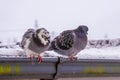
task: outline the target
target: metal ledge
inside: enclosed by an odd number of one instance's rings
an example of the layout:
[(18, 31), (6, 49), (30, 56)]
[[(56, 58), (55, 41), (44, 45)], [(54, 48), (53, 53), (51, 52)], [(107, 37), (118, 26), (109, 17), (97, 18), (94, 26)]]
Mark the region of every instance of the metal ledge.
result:
[(33, 61), (27, 58), (0, 58), (0, 79), (13, 78), (20, 78), (18, 79), (27, 78), (31, 78), (48, 79), (56, 79), (61, 78), (78, 77), (94, 77), (98, 76), (101, 77), (110, 76), (108, 77), (120, 76), (120, 60), (110, 59), (81, 59), (74, 61), (70, 61), (69, 59), (65, 58), (43, 58), (43, 62), (39, 63), (38, 64), (37, 59), (34, 59)]

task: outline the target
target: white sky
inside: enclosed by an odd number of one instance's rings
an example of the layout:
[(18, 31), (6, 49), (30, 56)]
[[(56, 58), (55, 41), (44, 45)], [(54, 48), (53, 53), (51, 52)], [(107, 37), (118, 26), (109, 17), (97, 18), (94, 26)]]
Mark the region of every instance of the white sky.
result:
[(0, 0), (0, 41), (3, 37), (3, 39), (17, 37), (21, 38), (21, 35), (23, 35), (27, 28), (33, 27), (34, 25), (34, 20), (37, 19), (40, 27), (44, 27), (48, 29), (50, 32), (54, 31), (58, 33), (63, 31), (63, 30), (76, 28), (77, 27), (82, 24), (87, 25), (89, 28), (89, 33), (88, 35), (89, 39), (99, 39), (104, 38), (104, 34), (108, 34), (108, 38), (120, 38), (120, 0)]

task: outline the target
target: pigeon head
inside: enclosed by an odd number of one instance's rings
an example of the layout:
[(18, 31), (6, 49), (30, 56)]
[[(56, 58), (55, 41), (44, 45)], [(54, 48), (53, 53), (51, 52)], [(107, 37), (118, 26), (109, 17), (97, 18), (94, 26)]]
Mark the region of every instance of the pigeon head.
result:
[(35, 33), (35, 38), (36, 38), (42, 43), (40, 44), (47, 45), (50, 41), (50, 35), (48, 31), (44, 28), (39, 28), (41, 29), (37, 29)]
[(81, 32), (82, 33), (88, 34), (87, 31), (88, 31), (88, 27), (84, 25), (80, 25), (76, 30)]

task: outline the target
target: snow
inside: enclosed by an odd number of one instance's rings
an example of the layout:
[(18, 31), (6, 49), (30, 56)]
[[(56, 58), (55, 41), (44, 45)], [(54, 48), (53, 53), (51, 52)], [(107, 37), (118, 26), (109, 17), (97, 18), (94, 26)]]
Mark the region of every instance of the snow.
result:
[(116, 47), (110, 47), (98, 48), (94, 48), (86, 49), (82, 51), (77, 55), (79, 58), (79, 59), (83, 58), (88, 59), (120, 59), (120, 46)]
[[(118, 47), (109, 47), (95, 48), (87, 48), (83, 50), (76, 55), (78, 58), (79, 59), (120, 59), (120, 46), (116, 46)], [(26, 57), (26, 55), (23, 49), (19, 48), (11, 49), (13, 48), (7, 48), (9, 49), (4, 48), (0, 48), (0, 57)], [(51, 51), (47, 51), (43, 53), (42, 52), (41, 56), (46, 57), (59, 57), (57, 56), (67, 58), (67, 56), (65, 56), (55, 53), (57, 52)]]
[(18, 48), (14, 49), (10, 48), (6, 49), (7, 48), (0, 48), (0, 57), (25, 57), (26, 55), (23, 49)]
[[(96, 40), (89, 40), (87, 45), (85, 49), (80, 52), (76, 55), (78, 58), (79, 59), (120, 59), (120, 39), (118, 38), (116, 39), (112, 39)], [(0, 45), (0, 57), (27, 57), (28, 55), (27, 56), (25, 52), (20, 46), (20, 42), (19, 42), (15, 40), (15, 41), (7, 43), (1, 42)], [(46, 57), (63, 57), (67, 58), (67, 56), (64, 56), (57, 53), (53, 51), (45, 51), (45, 52), (41, 54), (41, 56)]]
[[(116, 47), (111, 47), (97, 48), (91, 48), (87, 49), (87, 48), (83, 50), (76, 55), (77, 58), (78, 56), (78, 59), (120, 59), (120, 46)], [(53, 51), (47, 51), (48, 55), (50, 56), (54, 56), (65, 57), (66, 59), (66, 56), (64, 56), (60, 55)]]

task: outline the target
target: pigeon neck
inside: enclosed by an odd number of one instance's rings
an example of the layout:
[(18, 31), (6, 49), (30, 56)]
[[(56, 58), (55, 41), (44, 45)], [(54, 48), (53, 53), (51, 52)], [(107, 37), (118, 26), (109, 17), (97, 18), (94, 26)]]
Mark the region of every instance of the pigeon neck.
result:
[(81, 37), (86, 36), (86, 33), (85, 32), (78, 29), (77, 29), (74, 31), (77, 37)]

